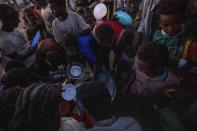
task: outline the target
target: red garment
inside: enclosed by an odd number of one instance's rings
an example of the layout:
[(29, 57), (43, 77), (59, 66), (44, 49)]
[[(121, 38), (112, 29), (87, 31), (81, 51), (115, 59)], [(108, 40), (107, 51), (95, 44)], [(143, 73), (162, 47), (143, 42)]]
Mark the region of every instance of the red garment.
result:
[(116, 21), (112, 20), (108, 20), (106, 21), (105, 22), (105, 23), (111, 26), (115, 34), (116, 41), (117, 39), (118, 41), (120, 37), (122, 32), (124, 31), (124, 27), (119, 23)]
[(192, 60), (193, 55), (195, 55), (195, 53), (196, 53), (194, 49), (193, 50), (191, 45), (190, 43), (188, 50), (187, 58), (190, 60)]
[(197, 69), (193, 68), (195, 69), (192, 69), (185, 74), (183, 81), (184, 88), (191, 89), (189, 90), (196, 91), (197, 93)]
[(197, 42), (191, 42), (188, 48), (187, 57), (188, 60), (192, 61), (197, 62), (197, 44), (196, 46)]

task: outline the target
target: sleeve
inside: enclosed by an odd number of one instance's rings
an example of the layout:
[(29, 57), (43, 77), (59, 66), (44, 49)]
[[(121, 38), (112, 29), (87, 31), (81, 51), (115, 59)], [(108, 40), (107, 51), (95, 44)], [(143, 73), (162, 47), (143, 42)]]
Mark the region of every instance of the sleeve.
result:
[(6, 54), (11, 54), (16, 52), (16, 51), (12, 45), (12, 42), (8, 40), (0, 40), (0, 50), (4, 51)]
[(57, 43), (61, 43), (62, 39), (61, 34), (61, 32), (58, 26), (57, 27), (57, 22), (55, 21), (53, 21), (52, 28), (53, 28), (53, 32), (55, 39)]
[(91, 27), (85, 22), (85, 21), (82, 16), (78, 15), (80, 14), (75, 13), (77, 19), (80, 32), (82, 32), (82, 31), (87, 29)]

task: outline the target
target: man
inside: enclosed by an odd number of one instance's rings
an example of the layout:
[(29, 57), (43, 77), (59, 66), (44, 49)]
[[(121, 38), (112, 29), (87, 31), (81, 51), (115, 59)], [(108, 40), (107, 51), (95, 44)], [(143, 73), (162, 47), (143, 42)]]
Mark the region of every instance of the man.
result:
[(89, 32), (90, 31), (90, 27), (89, 26), (80, 15), (74, 12), (70, 11), (66, 11), (66, 4), (65, 0), (50, 0), (49, 2), (51, 5), (51, 9), (53, 14), (56, 18), (53, 22), (52, 29), (53, 27), (53, 32), (57, 43), (62, 43), (64, 42), (64, 38), (68, 33), (76, 36), (85, 34)]

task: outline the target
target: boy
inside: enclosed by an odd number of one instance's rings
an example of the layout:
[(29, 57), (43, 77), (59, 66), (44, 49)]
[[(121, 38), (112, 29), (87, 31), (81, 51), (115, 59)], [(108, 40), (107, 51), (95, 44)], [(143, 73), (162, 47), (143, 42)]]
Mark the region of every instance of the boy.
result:
[(110, 62), (112, 57), (110, 57), (110, 53), (112, 49), (114, 46), (114, 44), (116, 41), (115, 33), (113, 29), (110, 25), (106, 24), (102, 24), (98, 26), (95, 30), (94, 37), (96, 41), (97, 45), (96, 46), (96, 71), (100, 70), (98, 69), (103, 69), (103, 68), (109, 71), (111, 70), (110, 66)]
[(82, 17), (76, 13), (71, 11), (66, 11), (66, 4), (65, 0), (49, 0), (50, 5), (51, 3), (51, 8), (52, 12), (56, 18), (53, 22), (52, 29), (53, 27), (53, 32), (57, 43), (63, 43), (64, 37), (67, 33), (74, 35), (80, 35), (85, 34), (90, 31), (89, 25), (87, 25)]
[(51, 5), (47, 3), (46, 0), (33, 0), (33, 1), (35, 4), (36, 5), (41, 7), (41, 14), (45, 24), (47, 31), (52, 35), (53, 34), (52, 27), (52, 23), (54, 19), (54, 15), (53, 17), (51, 9), (50, 6)]
[(159, 18), (160, 25), (162, 29), (163, 30), (156, 31), (154, 34), (153, 38), (153, 42), (160, 43), (158, 44), (162, 44), (166, 47), (167, 47), (170, 54), (171, 60), (178, 59), (182, 56), (184, 45), (187, 36), (184, 30), (185, 30), (183, 23), (183, 20), (184, 8), (181, 4), (171, 1), (161, 1), (158, 8)]
[(91, 115), (94, 119), (95, 117), (96, 122), (92, 128), (88, 129), (88, 131), (132, 131), (140, 131), (142, 130), (140, 126), (137, 121), (130, 117), (112, 117), (111, 108), (112, 103), (111, 101), (111, 97), (107, 89), (108, 88), (104, 88), (102, 85), (95, 83), (90, 83), (82, 86), (79, 91), (79, 97), (84, 106)]
[[(171, 90), (172, 87), (177, 87), (179, 84), (179, 80), (170, 72), (168, 68), (169, 54), (167, 48), (160, 44), (154, 43), (150, 43), (152, 44), (146, 44), (140, 48), (139, 49), (136, 56), (135, 61), (134, 69), (135, 75), (133, 82), (131, 86), (132, 93), (142, 96), (147, 97), (151, 97), (149, 96), (155, 97), (160, 96), (160, 94), (165, 92), (167, 96), (171, 97), (172, 94), (170, 94), (175, 92), (175, 88)], [(173, 92), (169, 93), (169, 90)]]
[(25, 52), (27, 51), (28, 45), (27, 43), (28, 41), (25, 34), (20, 30), (17, 27), (20, 21), (19, 19), (19, 15), (18, 11), (13, 8), (9, 6), (4, 4), (0, 4), (0, 20), (2, 21), (2, 25), (3, 25), (0, 32), (0, 49), (10, 56), (15, 58), (17, 55), (21, 55)]

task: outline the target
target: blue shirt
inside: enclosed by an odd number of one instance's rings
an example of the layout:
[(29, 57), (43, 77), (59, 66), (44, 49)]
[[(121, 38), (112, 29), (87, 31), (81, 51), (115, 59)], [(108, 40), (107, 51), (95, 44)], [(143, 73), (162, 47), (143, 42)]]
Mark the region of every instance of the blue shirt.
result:
[(96, 54), (94, 50), (92, 49), (95, 48), (90, 46), (94, 46), (94, 43), (92, 43), (94, 38), (93, 37), (91, 34), (87, 34), (89, 35), (78, 36), (77, 39), (77, 44), (79, 48), (80, 52), (87, 60), (93, 64), (97, 63), (96, 62)]

